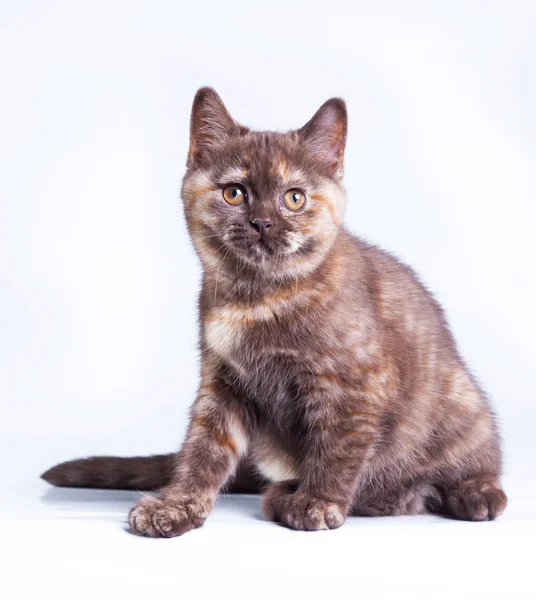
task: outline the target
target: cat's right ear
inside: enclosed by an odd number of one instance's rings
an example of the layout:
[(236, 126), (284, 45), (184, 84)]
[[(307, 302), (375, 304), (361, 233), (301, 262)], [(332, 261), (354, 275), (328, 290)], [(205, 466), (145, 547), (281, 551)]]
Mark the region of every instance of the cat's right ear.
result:
[(242, 135), (248, 130), (240, 125), (231, 117), (222, 100), (215, 90), (209, 87), (202, 87), (197, 92), (193, 102), (190, 125), (190, 146), (188, 156), (188, 165), (193, 165), (201, 158), (206, 150), (232, 137)]

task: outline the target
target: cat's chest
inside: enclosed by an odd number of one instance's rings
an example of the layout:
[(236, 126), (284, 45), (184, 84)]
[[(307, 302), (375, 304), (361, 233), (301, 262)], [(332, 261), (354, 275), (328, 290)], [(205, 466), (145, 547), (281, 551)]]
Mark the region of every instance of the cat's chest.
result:
[(235, 355), (236, 350), (239, 346), (244, 335), (246, 313), (228, 308), (212, 309), (204, 319), (203, 328), (203, 335), (206, 346), (222, 359), (227, 359)]
[(272, 380), (283, 379), (293, 372), (312, 350), (311, 339), (314, 335), (306, 326), (297, 319), (283, 319), (264, 307), (228, 307), (211, 310), (203, 322), (203, 334), (205, 343), (222, 361), (231, 366), (240, 378), (250, 382), (258, 377)]
[(287, 351), (298, 345), (306, 332), (297, 319), (283, 319), (269, 308), (263, 305), (250, 307), (236, 306), (228, 306), (212, 309), (204, 319), (203, 334), (207, 346), (222, 358), (234, 360), (240, 359), (242, 353), (246, 359), (250, 356), (252, 350), (263, 351), (271, 351), (282, 345)]

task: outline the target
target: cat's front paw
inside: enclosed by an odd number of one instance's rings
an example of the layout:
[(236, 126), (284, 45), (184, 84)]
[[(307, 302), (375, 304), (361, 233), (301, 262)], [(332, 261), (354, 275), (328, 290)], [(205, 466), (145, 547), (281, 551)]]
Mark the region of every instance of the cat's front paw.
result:
[(198, 498), (191, 496), (180, 495), (160, 498), (151, 496), (145, 496), (136, 503), (129, 513), (129, 523), (131, 531), (136, 534), (151, 537), (173, 537), (181, 535), (193, 529), (200, 527), (204, 522), (210, 511), (210, 502), (203, 498)]
[(316, 498), (300, 491), (292, 492), (286, 487), (276, 483), (267, 490), (264, 501), (264, 511), (267, 518), (280, 523), (292, 529), (310, 531), (333, 529), (340, 527), (345, 522), (345, 510), (337, 503)]

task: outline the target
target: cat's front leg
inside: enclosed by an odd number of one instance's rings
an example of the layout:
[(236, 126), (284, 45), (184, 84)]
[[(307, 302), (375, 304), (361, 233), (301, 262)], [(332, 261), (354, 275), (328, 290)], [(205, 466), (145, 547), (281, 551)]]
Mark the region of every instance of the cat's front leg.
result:
[(196, 401), (192, 409), (191, 419), (186, 439), (177, 457), (176, 470), (171, 484), (162, 489), (158, 497), (148, 496), (141, 498), (131, 510), (129, 516), (130, 529), (136, 534), (153, 537), (174, 537), (201, 526), (210, 512), (219, 490), (234, 472), (239, 460), (247, 450), (248, 438), (239, 405), (224, 386), (211, 379), (203, 381)]
[(345, 397), (339, 390), (335, 400), (320, 389), (308, 396), (304, 413), (304, 434), (301, 448), (300, 479), (272, 484), (265, 493), (263, 505), (266, 517), (293, 529), (310, 531), (340, 527), (344, 522), (354, 496), (359, 475), (370, 455), (378, 432), (378, 423), (375, 402), (363, 391)]
[(267, 489), (263, 497), (263, 507), (265, 515), (269, 520), (276, 521), (293, 529), (300, 530), (314, 531), (324, 529), (334, 529), (339, 527), (344, 523), (347, 512), (344, 502), (333, 501), (318, 497), (318, 494), (300, 490), (297, 481), (284, 481), (271, 484)]

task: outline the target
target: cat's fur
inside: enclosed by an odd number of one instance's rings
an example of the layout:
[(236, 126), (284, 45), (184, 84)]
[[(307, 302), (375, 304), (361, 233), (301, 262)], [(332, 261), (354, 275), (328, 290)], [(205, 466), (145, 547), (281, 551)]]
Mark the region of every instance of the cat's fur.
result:
[[(201, 329), (201, 380), (186, 439), (178, 455), (126, 459), (101, 457), (61, 464), (44, 474), (44, 478), (57, 485), (153, 489), (164, 486), (157, 497), (143, 496), (130, 512), (129, 521), (133, 532), (150, 536), (176, 536), (203, 524), (219, 491), (226, 486), (232, 491), (264, 491), (265, 516), (297, 530), (314, 530), (340, 527), (348, 515), (397, 515), (440, 511), (461, 519), (481, 521), (494, 518), (505, 509), (506, 497), (499, 485), (501, 466), (499, 437), (490, 405), (458, 354), (442, 310), (411, 269), (387, 253), (349, 233), (341, 223), (344, 209), (343, 158), (347, 128), (346, 106), (341, 99), (329, 99), (303, 128), (288, 133), (254, 132), (233, 121), (216, 92), (204, 87), (195, 96), (191, 121), (191, 143), (182, 194), (189, 231), (204, 269), (199, 305)], [(248, 193), (247, 201), (238, 207), (226, 203), (221, 192), (228, 184), (241, 184)], [(300, 188), (307, 198), (304, 208), (293, 213), (282, 203), (283, 194), (291, 188)], [(251, 222), (258, 219), (272, 225), (262, 233)]]

